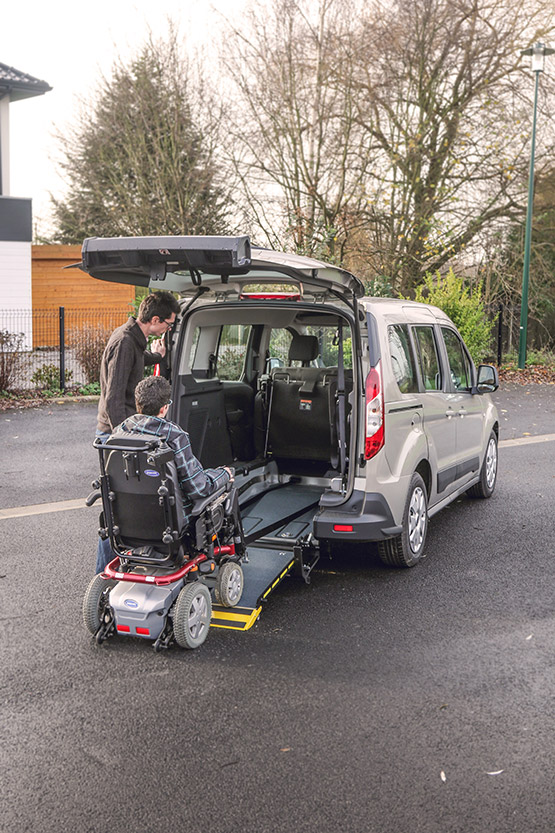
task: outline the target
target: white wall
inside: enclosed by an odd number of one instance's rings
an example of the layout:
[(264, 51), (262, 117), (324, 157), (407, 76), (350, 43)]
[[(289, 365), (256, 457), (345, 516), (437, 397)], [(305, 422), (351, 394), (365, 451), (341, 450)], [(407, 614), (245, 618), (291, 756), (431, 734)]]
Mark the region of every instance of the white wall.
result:
[[(7, 329), (12, 332), (25, 332), (25, 346), (30, 349), (32, 345), (32, 315), (31, 242), (20, 242), (0, 241), (0, 329)], [(8, 311), (25, 311), (24, 315), (16, 317)]]

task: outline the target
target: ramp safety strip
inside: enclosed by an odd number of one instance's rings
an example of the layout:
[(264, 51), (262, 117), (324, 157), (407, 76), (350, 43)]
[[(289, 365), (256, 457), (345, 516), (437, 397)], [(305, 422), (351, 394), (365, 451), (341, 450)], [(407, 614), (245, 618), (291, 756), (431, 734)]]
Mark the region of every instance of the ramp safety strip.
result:
[(293, 568), (295, 561), (293, 558), (290, 562), (278, 576), (268, 587), (262, 595), (261, 600), (265, 600), (275, 587), (290, 571)]
[(255, 623), (261, 611), (261, 606), (255, 609), (247, 608), (225, 608), (217, 606), (213, 606), (212, 611), (212, 616), (210, 624), (211, 627), (244, 631), (249, 630)]
[[(262, 604), (255, 608), (244, 608), (240, 607), (228, 608), (218, 605), (213, 605), (210, 626), (244, 631), (249, 630), (254, 624), (258, 618), (262, 609)], [(272, 591), (292, 569), (295, 563), (293, 558), (287, 565), (265, 590), (259, 598), (259, 602), (264, 601)]]

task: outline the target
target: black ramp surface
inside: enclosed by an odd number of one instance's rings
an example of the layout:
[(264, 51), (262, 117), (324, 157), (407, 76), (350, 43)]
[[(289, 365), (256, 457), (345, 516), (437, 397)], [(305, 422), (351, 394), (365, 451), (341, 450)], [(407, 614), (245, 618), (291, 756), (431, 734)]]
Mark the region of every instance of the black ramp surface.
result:
[(280, 487), (267, 492), (254, 500), (245, 507), (241, 507), (241, 512), (245, 536), (248, 542), (257, 540), (284, 523), (302, 514), (311, 506), (317, 505), (322, 491), (321, 487), (315, 486), (308, 486), (295, 483)]
[(246, 608), (257, 608), (264, 593), (275, 581), (279, 581), (280, 577), (293, 561), (293, 555), (291, 551), (283, 551), (249, 546), (248, 550), (249, 562), (242, 565), (245, 581), (243, 593), (240, 602), (240, 606)]

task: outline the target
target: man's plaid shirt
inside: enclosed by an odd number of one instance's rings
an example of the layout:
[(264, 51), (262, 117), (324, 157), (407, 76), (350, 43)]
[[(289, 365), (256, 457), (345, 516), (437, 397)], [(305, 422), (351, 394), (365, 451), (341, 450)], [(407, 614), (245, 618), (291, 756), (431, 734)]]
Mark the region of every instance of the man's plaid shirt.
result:
[(141, 414), (136, 414), (127, 418), (114, 429), (113, 435), (121, 434), (150, 435), (160, 438), (171, 448), (174, 453), (178, 477), (185, 500), (185, 513), (190, 509), (192, 500), (207, 497), (230, 479), (228, 472), (221, 468), (213, 469), (204, 469), (193, 453), (188, 433), (179, 426), (167, 420), (158, 417)]

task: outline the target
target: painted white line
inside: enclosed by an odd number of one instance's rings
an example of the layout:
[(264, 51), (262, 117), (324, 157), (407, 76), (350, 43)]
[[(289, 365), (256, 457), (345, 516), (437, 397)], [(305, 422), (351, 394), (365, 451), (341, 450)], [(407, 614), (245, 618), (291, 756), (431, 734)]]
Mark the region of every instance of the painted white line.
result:
[(529, 436), (505, 440), (501, 440), (498, 447), (502, 448), (540, 443), (552, 442), (555, 441), (555, 434), (547, 434), (545, 435)]
[(86, 508), (85, 498), (79, 498), (70, 500), (11, 508), (5, 509), (0, 509), (0, 520), (7, 519), (44, 514), (48, 514), (63, 511)]

